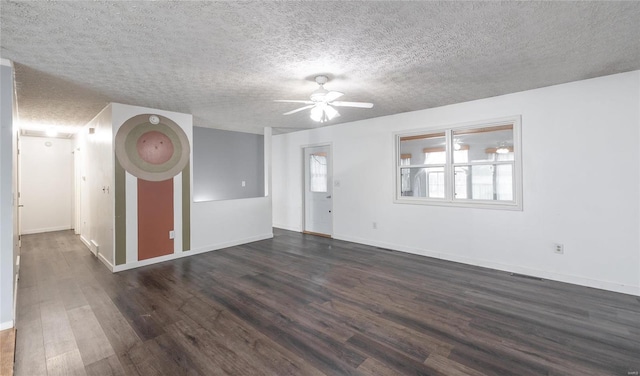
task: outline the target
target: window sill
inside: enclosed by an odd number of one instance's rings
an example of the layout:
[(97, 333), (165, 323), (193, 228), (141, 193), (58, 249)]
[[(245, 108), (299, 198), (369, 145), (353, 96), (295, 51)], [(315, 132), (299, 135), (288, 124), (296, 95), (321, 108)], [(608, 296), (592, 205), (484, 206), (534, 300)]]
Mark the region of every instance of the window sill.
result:
[(475, 201), (463, 201), (461, 200), (451, 201), (443, 199), (435, 199), (415, 198), (403, 197), (394, 199), (394, 204), (404, 204), (417, 205), (438, 206), (462, 208), (489, 209), (496, 210), (523, 211), (522, 204), (513, 202), (504, 202), (482, 201), (479, 200)]

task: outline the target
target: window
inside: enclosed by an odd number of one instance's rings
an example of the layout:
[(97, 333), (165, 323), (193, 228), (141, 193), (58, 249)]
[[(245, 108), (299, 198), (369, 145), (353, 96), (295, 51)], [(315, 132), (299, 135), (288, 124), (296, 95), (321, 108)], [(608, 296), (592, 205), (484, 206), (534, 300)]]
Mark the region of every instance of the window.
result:
[(310, 166), (309, 167), (309, 175), (310, 181), (309, 188), (311, 192), (327, 192), (327, 158), (326, 153), (320, 152), (322, 153), (315, 153), (310, 155), (309, 162)]
[(397, 166), (396, 181), (396, 202), (511, 209), (521, 210), (520, 135), (520, 117), (464, 125), (442, 130), (396, 135)]

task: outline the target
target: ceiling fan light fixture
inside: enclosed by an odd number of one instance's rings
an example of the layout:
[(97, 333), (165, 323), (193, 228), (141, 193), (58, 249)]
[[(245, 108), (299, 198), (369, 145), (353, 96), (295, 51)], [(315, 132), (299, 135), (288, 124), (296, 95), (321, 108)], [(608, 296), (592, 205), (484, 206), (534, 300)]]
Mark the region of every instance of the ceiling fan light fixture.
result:
[(340, 116), (339, 112), (335, 109), (329, 105), (325, 103), (319, 103), (311, 109), (310, 114), (311, 119), (317, 122), (324, 123), (330, 121), (335, 118)]
[(310, 112), (310, 118), (315, 121), (318, 122), (322, 122), (324, 112), (322, 108), (320, 106), (316, 106), (312, 108)]
[(332, 106), (343, 107), (368, 108), (373, 108), (373, 103), (357, 102), (353, 102), (335, 101), (345, 94), (337, 91), (329, 91), (322, 86), (329, 80), (327, 76), (322, 75), (316, 76), (315, 80), (319, 87), (311, 93), (310, 100), (275, 100), (275, 102), (284, 102), (305, 104), (305, 106), (286, 112), (282, 115), (290, 115), (310, 108), (310, 118), (314, 121), (324, 123), (336, 118), (341, 114)]
[(324, 107), (324, 112), (328, 120), (331, 120), (340, 115), (336, 109), (328, 105)]

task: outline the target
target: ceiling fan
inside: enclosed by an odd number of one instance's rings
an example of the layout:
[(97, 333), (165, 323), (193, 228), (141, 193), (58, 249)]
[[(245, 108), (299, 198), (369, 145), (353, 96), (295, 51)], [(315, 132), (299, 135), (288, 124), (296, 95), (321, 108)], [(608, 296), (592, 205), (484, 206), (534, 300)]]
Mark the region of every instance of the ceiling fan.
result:
[(312, 93), (309, 100), (275, 100), (275, 102), (300, 103), (307, 105), (285, 113), (282, 115), (288, 115), (311, 108), (310, 118), (317, 122), (323, 123), (331, 120), (341, 115), (334, 107), (373, 108), (373, 103), (336, 101), (340, 97), (345, 94), (335, 91), (329, 91), (325, 89), (323, 85), (328, 82), (328, 76), (320, 75), (314, 78), (320, 87)]

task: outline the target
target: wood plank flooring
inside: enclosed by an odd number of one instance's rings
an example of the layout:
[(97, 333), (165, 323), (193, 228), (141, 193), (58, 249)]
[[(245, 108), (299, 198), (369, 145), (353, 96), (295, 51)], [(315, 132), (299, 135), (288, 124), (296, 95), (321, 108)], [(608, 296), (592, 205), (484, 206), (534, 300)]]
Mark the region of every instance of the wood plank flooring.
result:
[(15, 349), (15, 328), (0, 331), (0, 376), (12, 376), (13, 372)]
[(640, 298), (549, 281), (517, 277), (506, 273), (276, 229), (275, 238), (115, 274), (111, 274), (70, 231), (23, 236), (18, 299), (15, 375), (487, 375), (637, 375), (640, 370)]

